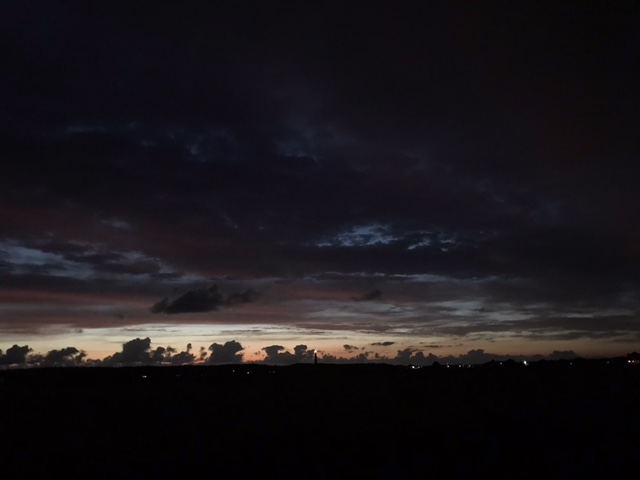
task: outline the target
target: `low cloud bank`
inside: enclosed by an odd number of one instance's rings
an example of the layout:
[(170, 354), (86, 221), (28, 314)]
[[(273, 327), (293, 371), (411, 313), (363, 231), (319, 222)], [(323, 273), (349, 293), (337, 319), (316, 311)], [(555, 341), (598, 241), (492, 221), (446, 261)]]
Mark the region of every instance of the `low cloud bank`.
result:
[[(72, 346), (50, 351), (45, 354), (34, 353), (28, 345), (14, 345), (4, 352), (0, 348), (0, 368), (29, 367), (115, 366), (162, 365), (181, 365), (200, 364), (211, 365), (238, 364), (244, 362), (244, 346), (236, 340), (231, 340), (224, 343), (212, 343), (208, 348), (202, 347), (195, 354), (191, 343), (187, 344), (185, 350), (179, 351), (171, 346), (158, 346), (153, 349), (150, 337), (133, 339), (122, 344), (122, 349), (103, 359), (89, 359), (84, 351)], [(386, 363), (400, 365), (430, 366), (436, 363), (457, 365), (464, 364), (481, 364), (493, 361), (525, 361), (572, 359), (580, 357), (573, 350), (555, 351), (547, 355), (509, 355), (489, 353), (482, 349), (474, 349), (457, 356), (440, 356), (414, 348), (398, 349), (395, 356), (388, 356), (372, 351), (363, 351), (356, 354), (357, 347), (345, 345), (345, 351), (352, 356), (336, 356), (309, 348), (305, 344), (296, 345), (291, 351), (282, 345), (273, 344), (260, 349), (264, 356), (261, 360), (250, 362), (277, 365), (287, 365), (313, 362), (317, 354), (320, 363)]]

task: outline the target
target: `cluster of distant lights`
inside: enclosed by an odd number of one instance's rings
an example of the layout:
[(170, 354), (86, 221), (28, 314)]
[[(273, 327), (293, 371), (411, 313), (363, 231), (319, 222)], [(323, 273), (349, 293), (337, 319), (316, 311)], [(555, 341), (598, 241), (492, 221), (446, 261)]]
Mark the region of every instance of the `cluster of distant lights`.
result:
[[(482, 365), (462, 364), (455, 365), (445, 364), (446, 368), (456, 367), (459, 368), (469, 368), (476, 367)], [(626, 361), (629, 364), (638, 365), (640, 364), (640, 360), (630, 359)], [(411, 370), (418, 370), (423, 368), (424, 366), (410, 365), (407, 367)], [(248, 371), (240, 371), (237, 373), (246, 373), (247, 376), (252, 372)], [(525, 366), (528, 366), (529, 364), (526, 360), (521, 363)], [(268, 373), (270, 374), (274, 374), (277, 372), (274, 370), (269, 370)], [(142, 375), (141, 378), (146, 379), (149, 377), (146, 375)], [(236, 374), (236, 370), (234, 368), (231, 373)], [(499, 365), (503, 365), (503, 362), (498, 362)], [(573, 362), (569, 362), (569, 365), (573, 365)], [(607, 361), (606, 363), (608, 364), (611, 362)], [(181, 377), (178, 374), (177, 377)]]
[[(461, 364), (455, 365), (445, 364), (446, 368), (456, 367), (461, 368), (470, 368), (475, 367), (480, 365), (465, 364)], [(412, 370), (420, 369), (424, 367), (421, 366), (411, 365), (408, 367)], [(526, 360), (522, 362), (524, 366), (528, 366), (529, 365), (527, 361)], [(503, 362), (499, 362), (499, 365), (503, 365)]]
[[(482, 366), (482, 364), (460, 364), (454, 365), (446, 364), (445, 367), (448, 368), (454, 367), (461, 368), (469, 368)], [(632, 359), (628, 359), (626, 363), (633, 365), (640, 365), (640, 360)], [(415, 370), (423, 368), (422, 366), (410, 365), (407, 367), (412, 370)], [(525, 360), (521, 362), (524, 366), (529, 366), (529, 363)], [(498, 365), (503, 365), (504, 362), (498, 362)], [(569, 362), (569, 366), (573, 366), (573, 362)], [(608, 364), (611, 362), (607, 361), (606, 363)]]

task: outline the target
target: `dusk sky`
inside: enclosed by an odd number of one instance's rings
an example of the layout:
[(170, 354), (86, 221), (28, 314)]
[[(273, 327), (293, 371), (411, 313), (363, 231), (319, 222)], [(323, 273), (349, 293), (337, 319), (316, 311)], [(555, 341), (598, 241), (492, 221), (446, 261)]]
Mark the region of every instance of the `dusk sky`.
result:
[(494, 358), (591, 357), (624, 355), (640, 348), (640, 66), (640, 4), (635, 1), (597, 2), (188, 2), (34, 2), (0, 2), (0, 334), (0, 364), (12, 345), (28, 346), (32, 355), (72, 358), (74, 350), (87, 352), (85, 359), (128, 358), (126, 344), (151, 358), (158, 347), (174, 347), (188, 361), (238, 360), (287, 364), (310, 359), (315, 348), (320, 359), (431, 364), (434, 360), (483, 362)]

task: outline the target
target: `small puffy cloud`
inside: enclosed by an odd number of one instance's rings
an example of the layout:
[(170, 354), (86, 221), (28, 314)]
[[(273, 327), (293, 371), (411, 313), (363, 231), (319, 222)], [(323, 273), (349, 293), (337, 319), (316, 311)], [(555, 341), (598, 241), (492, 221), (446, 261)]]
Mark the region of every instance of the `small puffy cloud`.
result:
[(377, 353), (370, 351), (366, 351), (358, 354), (352, 357), (343, 357), (341, 356), (337, 357), (333, 355), (329, 354), (324, 354), (320, 360), (324, 363), (352, 364), (363, 363), (374, 363), (382, 361), (389, 361), (389, 358), (382, 356)]
[(398, 350), (396, 357), (393, 359), (394, 363), (407, 364), (412, 363), (416, 363), (417, 358), (416, 357), (423, 353), (411, 348), (406, 348), (402, 350)]
[(262, 350), (266, 352), (267, 358), (277, 356), (280, 351), (284, 351), (286, 350), (284, 346), (276, 345), (270, 345), (272, 346), (263, 347)]
[(313, 360), (315, 352), (308, 349), (307, 345), (298, 345), (294, 347), (294, 352), (292, 353), (288, 351), (284, 346), (278, 345), (270, 345), (261, 349), (266, 353), (266, 357), (263, 361), (264, 363), (281, 365), (299, 363)]
[(460, 363), (476, 364), (480, 364), (488, 362), (492, 360), (498, 360), (507, 359), (500, 355), (498, 356), (487, 353), (484, 349), (473, 349), (468, 351), (465, 355), (460, 355), (458, 359)]
[(13, 346), (8, 349), (5, 354), (1, 354), (0, 350), (0, 365), (12, 365), (16, 364), (19, 365), (27, 363), (27, 356), (32, 350), (28, 345), (20, 346), (14, 344)]
[(390, 346), (394, 344), (396, 342), (390, 341), (386, 341), (382, 342), (375, 342), (370, 345), (374, 346)]
[(359, 354), (355, 356), (352, 360), (357, 363), (364, 363), (369, 361), (369, 356), (372, 352), (365, 352)]
[(103, 363), (108, 365), (115, 364), (146, 364), (150, 363), (152, 358), (149, 352), (151, 343), (150, 337), (143, 339), (137, 338), (127, 342), (122, 345), (122, 351), (115, 353), (111, 356), (104, 359)]
[(42, 366), (77, 366), (82, 364), (86, 356), (86, 353), (74, 347), (68, 347), (58, 350), (51, 350), (45, 355), (40, 364)]
[(342, 346), (346, 351), (351, 352), (358, 349), (358, 347), (352, 345), (346, 344)]
[(298, 345), (294, 347), (294, 354), (296, 358), (304, 358), (313, 357), (314, 353), (311, 351), (309, 351), (307, 345)]
[(176, 349), (170, 346), (165, 347), (159, 346), (152, 350), (151, 347), (151, 341), (148, 337), (144, 339), (137, 338), (123, 344), (122, 351), (113, 354), (102, 361), (102, 364), (109, 365), (165, 365), (169, 364), (174, 365), (191, 364), (195, 362), (196, 357), (191, 352), (192, 346), (188, 343), (186, 351), (177, 353)]
[(160, 346), (155, 349), (151, 356), (151, 360), (155, 363), (163, 362), (162, 361), (167, 351), (164, 347)]
[(546, 359), (551, 360), (558, 360), (565, 359), (563, 360), (579, 358), (578, 357), (578, 355), (572, 350), (568, 350), (566, 351), (554, 351), (546, 357)]
[(192, 364), (194, 363), (196, 358), (194, 354), (191, 353), (192, 345), (188, 343), (185, 351), (179, 352), (174, 348), (168, 345), (166, 348), (160, 347), (156, 348), (153, 355), (154, 363), (161, 364), (179, 365)]
[(171, 302), (167, 296), (158, 302), (151, 307), (150, 311), (155, 314), (160, 313), (173, 314), (206, 312), (216, 310), (221, 307), (229, 307), (241, 304), (254, 302), (259, 298), (259, 294), (251, 289), (241, 292), (232, 294), (227, 297), (219, 291), (217, 285), (213, 285), (205, 288), (190, 290), (180, 296)]
[(171, 355), (165, 359), (165, 362), (168, 362), (173, 365), (183, 365), (192, 364), (196, 361), (196, 356), (190, 352), (190, 344), (189, 344), (186, 351), (184, 351)]
[(240, 343), (234, 340), (230, 340), (223, 345), (214, 342), (209, 348), (211, 353), (207, 361), (208, 364), (218, 364), (241, 363), (243, 359), (243, 353), (239, 353), (245, 348)]

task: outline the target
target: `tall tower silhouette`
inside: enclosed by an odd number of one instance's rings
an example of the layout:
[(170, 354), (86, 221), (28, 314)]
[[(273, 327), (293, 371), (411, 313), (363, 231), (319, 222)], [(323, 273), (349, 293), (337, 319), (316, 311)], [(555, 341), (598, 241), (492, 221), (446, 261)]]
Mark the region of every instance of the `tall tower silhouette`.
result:
[(317, 364), (318, 362), (317, 351), (314, 350), (314, 364)]

